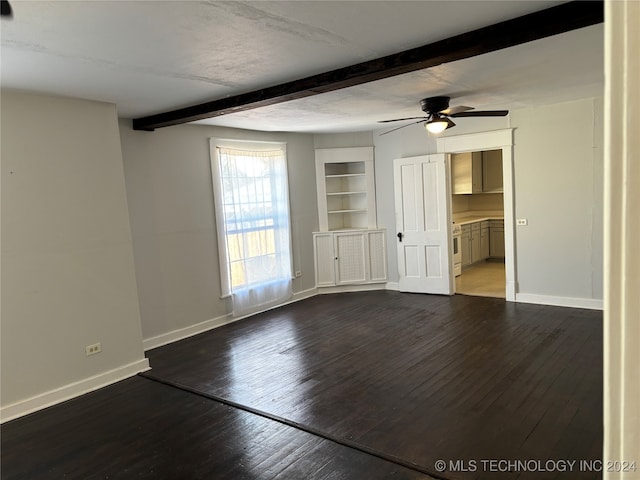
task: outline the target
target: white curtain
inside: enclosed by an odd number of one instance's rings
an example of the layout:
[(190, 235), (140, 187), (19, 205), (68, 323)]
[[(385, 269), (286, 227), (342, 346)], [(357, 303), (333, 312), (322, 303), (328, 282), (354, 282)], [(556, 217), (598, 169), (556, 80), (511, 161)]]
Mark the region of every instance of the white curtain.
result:
[(233, 316), (240, 316), (266, 309), (281, 303), (292, 296), (291, 246), (286, 158), (284, 150), (254, 151), (218, 147), (218, 151), (222, 197), (229, 286), (233, 301)]

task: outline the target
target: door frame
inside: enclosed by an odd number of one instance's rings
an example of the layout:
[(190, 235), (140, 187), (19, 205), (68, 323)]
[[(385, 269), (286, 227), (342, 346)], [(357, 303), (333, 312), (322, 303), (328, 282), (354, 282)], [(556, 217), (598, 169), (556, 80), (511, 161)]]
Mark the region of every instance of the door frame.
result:
[(517, 281), (515, 255), (515, 226), (513, 156), (513, 128), (453, 136), (441, 137), (436, 139), (436, 152), (448, 154), (497, 149), (502, 149), (504, 215), (505, 255), (506, 300), (516, 302)]

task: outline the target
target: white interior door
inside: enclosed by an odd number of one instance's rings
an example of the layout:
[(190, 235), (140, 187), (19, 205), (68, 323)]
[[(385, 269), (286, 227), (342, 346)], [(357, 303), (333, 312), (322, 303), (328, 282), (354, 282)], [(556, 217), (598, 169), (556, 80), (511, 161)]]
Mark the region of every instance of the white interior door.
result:
[(444, 294), (454, 294), (451, 258), (452, 253), (451, 230), (448, 219), (449, 201), (449, 172), (445, 153), (394, 160), (394, 184), (399, 280), (399, 290), (405, 292)]

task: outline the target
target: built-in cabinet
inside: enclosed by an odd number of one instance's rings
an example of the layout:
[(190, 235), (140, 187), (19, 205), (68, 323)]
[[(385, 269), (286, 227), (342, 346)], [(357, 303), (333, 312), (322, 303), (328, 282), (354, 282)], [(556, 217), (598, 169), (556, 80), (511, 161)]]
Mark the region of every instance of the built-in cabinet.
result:
[(482, 193), (482, 152), (465, 152), (467, 153), (452, 154), (451, 159), (451, 176), (453, 185), (452, 190), (452, 194), (465, 194)]
[(357, 284), (362, 284), (386, 282), (387, 278), (386, 249), (386, 232), (383, 228), (376, 230), (325, 232), (317, 232), (313, 234), (314, 243), (316, 278), (316, 285), (320, 287)]
[(462, 226), (461, 239), (461, 259), (462, 267), (468, 266), (472, 264), (472, 251), (471, 228), (471, 224)]
[(482, 152), (482, 186), (483, 193), (503, 193), (503, 175), (502, 150), (491, 150)]
[(468, 224), (462, 226), (461, 240), (462, 246), (461, 254), (462, 253), (461, 261), (463, 268), (477, 262), (485, 260), (489, 257), (490, 248), (489, 221), (481, 221)]
[(490, 243), (489, 222), (485, 221), (481, 223), (480, 238), (480, 258), (487, 259), (490, 255)]
[(338, 148), (316, 149), (316, 172), (319, 222), (320, 232), (313, 233), (316, 277), (316, 286), (321, 287), (362, 284), (387, 283), (386, 244), (386, 230), (377, 228), (375, 196), (374, 162), (373, 147), (354, 147), (352, 148)]
[(318, 202), (319, 224), (321, 231), (377, 228), (375, 204), (375, 191), (373, 147), (355, 147), (353, 148), (338, 148), (316, 149), (316, 171)]
[(504, 220), (492, 220), (489, 222), (490, 232), (490, 239), (489, 243), (490, 247), (490, 252), (489, 256), (495, 258), (504, 258), (505, 256), (504, 224)]
[(452, 194), (499, 193), (503, 193), (502, 160), (502, 150), (490, 150), (492, 151), (470, 152), (452, 154), (451, 161)]
[(461, 259), (462, 267), (466, 267), (489, 258), (504, 258), (504, 224), (503, 220), (485, 220), (462, 225), (461, 240)]

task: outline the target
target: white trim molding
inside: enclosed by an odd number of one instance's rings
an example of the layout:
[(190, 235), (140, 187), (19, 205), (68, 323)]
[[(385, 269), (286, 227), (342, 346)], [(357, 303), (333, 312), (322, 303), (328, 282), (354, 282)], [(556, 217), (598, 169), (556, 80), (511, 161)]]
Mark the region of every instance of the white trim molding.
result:
[(192, 325), (178, 329), (155, 336), (143, 340), (143, 349), (145, 352), (183, 339), (188, 338), (207, 331), (220, 327), (238, 320), (230, 313), (223, 315)]
[(513, 138), (512, 129), (503, 129), (498, 130), (459, 135), (444, 136), (436, 139), (437, 151), (439, 153), (464, 152), (475, 151), (504, 147), (513, 145)]
[(461, 135), (440, 137), (436, 141), (437, 153), (456, 153), (496, 149), (502, 149), (503, 163), (504, 228), (505, 240), (506, 301), (518, 301), (516, 297), (516, 287), (517, 279), (515, 251), (515, 202), (513, 156), (513, 128)]
[(318, 287), (318, 293), (321, 294), (343, 293), (350, 292), (372, 291), (381, 290), (385, 290), (387, 284), (382, 283), (370, 284), (361, 284)]
[(139, 373), (150, 370), (148, 359), (144, 358), (135, 362), (120, 367), (43, 393), (0, 408), (0, 424), (11, 420), (60, 403), (99, 389), (131, 377)]
[(313, 288), (294, 293), (292, 298), (286, 302), (262, 311), (242, 316), (234, 317), (231, 312), (190, 326), (178, 329), (152, 337), (143, 340), (143, 349), (146, 351), (197, 335), (222, 326), (262, 313), (266, 311), (286, 305), (314, 296), (318, 294), (318, 288)]
[(566, 307), (587, 309), (596, 310), (603, 310), (603, 300), (601, 299), (580, 298), (572, 297), (562, 297), (547, 295), (521, 293), (517, 293), (515, 298), (516, 302)]
[[(640, 348), (640, 252), (637, 245), (640, 234), (640, 216), (637, 209), (640, 204), (640, 87), (640, 2), (607, 0), (605, 4), (605, 92), (604, 205), (604, 295), (605, 301), (604, 324), (604, 383), (603, 408), (604, 430), (603, 463), (607, 465), (623, 465), (625, 461), (640, 462)], [(638, 479), (638, 472), (629, 472), (623, 468), (603, 468), (603, 480)]]

